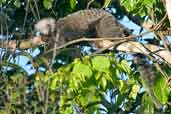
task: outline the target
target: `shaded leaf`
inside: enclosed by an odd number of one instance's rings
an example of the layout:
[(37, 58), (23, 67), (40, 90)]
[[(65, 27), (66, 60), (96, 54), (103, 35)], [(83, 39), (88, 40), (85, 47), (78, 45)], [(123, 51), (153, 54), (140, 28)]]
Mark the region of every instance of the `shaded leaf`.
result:
[(21, 4), (20, 0), (15, 0), (14, 5), (18, 8), (22, 7), (21, 6)]
[(148, 97), (146, 93), (143, 97), (143, 99), (142, 100), (144, 101), (142, 101), (143, 105), (144, 109), (143, 110), (145, 114), (154, 114), (154, 107), (153, 102), (152, 102), (150, 97), (149, 96)]

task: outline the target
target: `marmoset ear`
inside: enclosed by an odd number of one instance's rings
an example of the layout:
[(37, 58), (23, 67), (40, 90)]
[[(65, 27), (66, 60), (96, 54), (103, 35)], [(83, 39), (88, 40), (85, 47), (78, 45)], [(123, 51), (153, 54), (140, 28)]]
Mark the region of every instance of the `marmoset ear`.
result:
[(52, 18), (46, 18), (42, 19), (36, 23), (34, 27), (36, 31), (37, 31), (44, 35), (49, 35), (55, 31), (56, 24), (56, 20)]

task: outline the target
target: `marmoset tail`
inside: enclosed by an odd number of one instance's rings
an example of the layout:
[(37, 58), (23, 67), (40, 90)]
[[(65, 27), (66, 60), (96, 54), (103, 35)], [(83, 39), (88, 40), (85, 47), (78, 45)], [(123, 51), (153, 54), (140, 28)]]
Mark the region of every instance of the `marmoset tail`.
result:
[(162, 109), (162, 105), (157, 99), (154, 93), (154, 90), (153, 90), (155, 79), (156, 79), (153, 67), (150, 63), (149, 65), (149, 61), (147, 61), (147, 56), (146, 56), (142, 54), (136, 54), (135, 57), (135, 62), (138, 66), (138, 69), (140, 73), (140, 77), (142, 81), (144, 87), (146, 91), (151, 98), (157, 109)]

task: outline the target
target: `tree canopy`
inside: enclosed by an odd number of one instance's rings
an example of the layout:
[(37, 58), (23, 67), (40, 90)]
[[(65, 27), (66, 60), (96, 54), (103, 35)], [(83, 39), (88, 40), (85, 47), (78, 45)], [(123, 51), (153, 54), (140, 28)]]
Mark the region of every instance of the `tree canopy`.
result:
[[(0, 3), (0, 40), (0, 92), (0, 114), (171, 114), (170, 83), (170, 78), (171, 70), (170, 66), (171, 62), (170, 49), (170, 26), (171, 26), (169, 5), (171, 4), (169, 0), (96, 0), (1, 0)], [(106, 10), (116, 17), (118, 21), (122, 21), (126, 18), (141, 28), (136, 35), (131, 38), (131, 41), (126, 41), (115, 49), (111, 50), (103, 49), (95, 51), (94, 49), (85, 42), (78, 42), (78, 48), (76, 49), (70, 44), (61, 48), (59, 53), (56, 57), (56, 61), (53, 66), (53, 70), (46, 67), (48, 63), (47, 59), (43, 56), (43, 46), (32, 46), (28, 49), (8, 49), (13, 47), (13, 42), (9, 43), (11, 40), (17, 42), (17, 45), (21, 45), (23, 41), (28, 43), (34, 32), (34, 24), (39, 20), (45, 17), (52, 17), (56, 19), (66, 16), (74, 12), (85, 9), (90, 9), (92, 8), (102, 8)], [(132, 53), (144, 53), (148, 58), (147, 62), (154, 69), (150, 73), (155, 76), (155, 80), (150, 78), (146, 79), (142, 78), (142, 74), (137, 65), (132, 54)], [(80, 58), (76, 58), (72, 56), (74, 51), (79, 51), (83, 57)], [(155, 100), (162, 105), (161, 109), (156, 108)], [(153, 82), (153, 86), (147, 86), (149, 82)], [(148, 93), (153, 92), (153, 97)], [(85, 37), (82, 41), (88, 41)], [(26, 47), (26, 43), (22, 44)], [(150, 32), (152, 36), (148, 34)]]

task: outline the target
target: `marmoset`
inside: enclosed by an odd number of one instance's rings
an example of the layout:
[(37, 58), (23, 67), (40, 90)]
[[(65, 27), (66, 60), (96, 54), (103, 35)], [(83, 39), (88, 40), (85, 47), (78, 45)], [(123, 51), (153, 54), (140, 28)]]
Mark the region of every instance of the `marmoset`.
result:
[[(46, 18), (42, 19), (35, 24), (35, 30), (40, 32), (44, 37), (44, 41), (48, 44), (47, 49), (54, 48), (54, 43), (56, 46), (57, 47), (66, 43), (73, 40), (84, 37), (89, 38), (96, 38), (115, 37), (119, 37), (126, 36), (130, 35), (131, 31), (119, 23), (115, 17), (113, 15), (102, 9), (89, 9), (85, 10), (82, 10), (69, 15), (56, 21), (55, 19), (51, 18)], [(96, 47), (102, 48), (103, 47), (107, 47), (106, 44), (110, 42), (104, 41), (99, 41), (95, 43)]]

